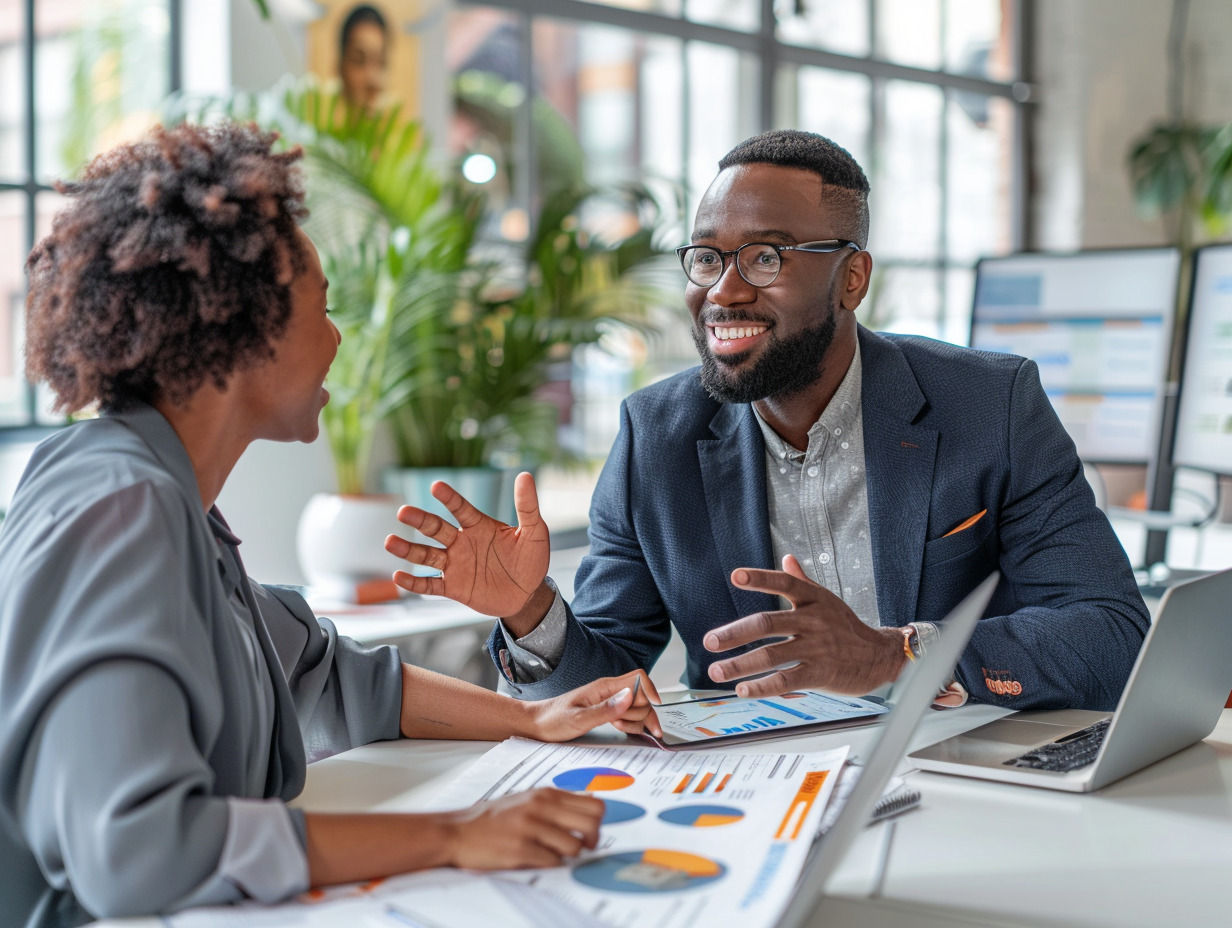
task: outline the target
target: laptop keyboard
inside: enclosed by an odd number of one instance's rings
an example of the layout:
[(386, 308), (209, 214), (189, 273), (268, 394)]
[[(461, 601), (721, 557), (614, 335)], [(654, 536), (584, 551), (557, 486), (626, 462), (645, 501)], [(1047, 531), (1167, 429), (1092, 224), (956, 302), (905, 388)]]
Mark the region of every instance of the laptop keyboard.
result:
[(1063, 772), (1077, 770), (1090, 764), (1095, 760), (1111, 722), (1110, 717), (1056, 741), (1034, 749), (1018, 757), (1005, 761), (1004, 765)]

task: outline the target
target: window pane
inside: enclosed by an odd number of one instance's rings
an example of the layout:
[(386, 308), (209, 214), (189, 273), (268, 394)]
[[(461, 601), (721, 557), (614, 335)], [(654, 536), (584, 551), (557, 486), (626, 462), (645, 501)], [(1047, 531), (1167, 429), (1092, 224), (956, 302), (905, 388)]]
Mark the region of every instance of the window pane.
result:
[(782, 68), (779, 83), (780, 106), (776, 124), (790, 126), (824, 135), (848, 150), (867, 172), (871, 167), (869, 156), (871, 82), (867, 76), (851, 73), (811, 67)]
[(867, 56), (870, 50), (868, 0), (820, 0), (808, 3), (800, 3), (795, 0), (779, 0), (775, 3), (778, 36), (781, 41), (856, 56)]
[[(683, 46), (677, 39), (645, 37), (643, 41), (643, 55), (640, 67), (640, 155), (645, 181), (655, 185), (670, 184), (674, 193), (678, 192), (684, 176), (684, 69)], [(664, 204), (672, 202), (678, 197), (660, 196)]]
[(22, 60), (22, 38), (24, 27), (24, 3), (20, 0), (0, 0), (0, 179), (15, 181), (23, 179), (26, 168), (24, 161), (25, 105), (26, 86), (25, 71)]
[(1005, 81), (1013, 78), (1010, 45), (1010, 19), (1013, 4), (1011, 0), (946, 0), (945, 33), (945, 69), (952, 72), (995, 80)]
[(692, 41), (687, 47), (689, 146), (687, 189), (686, 228), (690, 229), (698, 201), (716, 174), (718, 161), (739, 142), (756, 133), (757, 69), (754, 58), (728, 48)]
[[(520, 202), (518, 191), (526, 142), (522, 138), (517, 114), (527, 92), (521, 81), (522, 45), (516, 16), (506, 12), (478, 7), (464, 9), (451, 14), (447, 38), (446, 61), (454, 80), (453, 115), (449, 130), (449, 151), (458, 158), (490, 159), (490, 179), (483, 183), (492, 222), (486, 237), (522, 241), (529, 231), (528, 204)], [(543, 134), (553, 131), (560, 134), (563, 122), (558, 113), (544, 111), (534, 120), (541, 163), (551, 163), (565, 159), (576, 163), (576, 144), (570, 127), (563, 125), (563, 144), (547, 144)]]
[(876, 278), (870, 296), (874, 299), (870, 309), (862, 315), (864, 323), (871, 328), (905, 334), (914, 334), (937, 338), (941, 337), (940, 313), (941, 301), (939, 272), (932, 269), (883, 265), (875, 274)]
[(876, 7), (876, 47), (878, 56), (899, 64), (930, 69), (939, 69), (942, 63), (940, 17), (942, 0), (878, 0)]
[(942, 91), (934, 86), (890, 80), (885, 87), (885, 127), (883, 145), (872, 185), (870, 204), (872, 210), (871, 249), (876, 257), (893, 258), (936, 259), (940, 257), (940, 205), (941, 201), (940, 152), (940, 133), (943, 99)]
[(36, 175), (43, 181), (76, 174), (93, 155), (139, 136), (157, 121), (159, 105), (169, 91), (168, 58), (169, 22), (167, 0), (61, 0), (36, 4), (36, 43), (35, 56), (37, 155)]
[(947, 105), (948, 146), (947, 233), (949, 259), (961, 262), (973, 262), (981, 256), (1007, 253), (1011, 248), (1010, 192), (1013, 127), (1013, 106), (1006, 100), (953, 91)]
[(19, 347), (19, 328), (24, 298), (25, 216), (26, 197), (23, 192), (0, 192), (0, 425), (26, 424), (25, 388), (22, 375)]
[(685, 17), (690, 21), (718, 26), (725, 28), (749, 32), (757, 31), (760, 26), (760, 0), (685, 0)]
[(970, 322), (973, 303), (974, 279), (975, 275), (973, 269), (950, 269), (946, 272), (945, 315), (941, 336), (945, 341), (965, 346), (970, 344)]

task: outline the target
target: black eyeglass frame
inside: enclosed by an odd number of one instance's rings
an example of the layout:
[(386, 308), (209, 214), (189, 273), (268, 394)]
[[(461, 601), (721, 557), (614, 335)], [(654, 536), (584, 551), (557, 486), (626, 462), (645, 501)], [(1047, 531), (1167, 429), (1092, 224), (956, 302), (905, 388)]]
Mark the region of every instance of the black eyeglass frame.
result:
[[(721, 279), (726, 270), (726, 257), (735, 256), (734, 264), (740, 277), (747, 283), (758, 288), (769, 286), (775, 282), (782, 269), (781, 263), (773, 278), (763, 284), (749, 280), (742, 270), (738, 256), (744, 249), (755, 246), (773, 248), (780, 256), (787, 251), (827, 254), (835, 253), (849, 246), (857, 252), (862, 250), (858, 244), (849, 240), (837, 239), (830, 239), (802, 243), (795, 245), (783, 245), (767, 242), (748, 242), (731, 251), (723, 251), (712, 246), (702, 245), (689, 245), (679, 246), (675, 250), (686, 276), (694, 285), (708, 289), (716, 285)], [(697, 249), (706, 249), (718, 254), (723, 265), (718, 277), (708, 284), (695, 280), (689, 272), (685, 263), (687, 253)]]

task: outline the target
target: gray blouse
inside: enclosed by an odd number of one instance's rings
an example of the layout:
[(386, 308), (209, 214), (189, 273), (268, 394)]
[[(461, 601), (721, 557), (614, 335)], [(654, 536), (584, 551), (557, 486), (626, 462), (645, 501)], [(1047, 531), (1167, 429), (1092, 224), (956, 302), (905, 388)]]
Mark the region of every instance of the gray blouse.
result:
[(399, 737), (401, 666), (396, 648), (366, 648), (340, 636), (293, 591), (248, 582), (234, 538), (217, 510), (204, 513), (189, 457), (168, 421), (147, 405), (66, 428), (39, 446), (23, 476), (0, 534), (0, 910), (5, 925), (77, 925), (94, 918), (149, 913), (247, 898), (274, 902), (308, 886), (302, 814), (285, 806), (303, 787), (306, 762), (364, 743)]

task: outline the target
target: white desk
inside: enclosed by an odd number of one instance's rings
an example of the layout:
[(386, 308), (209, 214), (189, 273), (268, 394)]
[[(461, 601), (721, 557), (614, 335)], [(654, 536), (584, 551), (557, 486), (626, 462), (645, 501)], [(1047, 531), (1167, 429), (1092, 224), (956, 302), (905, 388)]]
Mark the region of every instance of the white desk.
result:
[[(1083, 796), (921, 773), (910, 776), (923, 793), (922, 807), (898, 818), (878, 898), (868, 898), (876, 889), (876, 867), (885, 824), (868, 829), (848, 855), (814, 924), (827, 926), (972, 925), (1160, 926), (1183, 923), (1222, 924), (1232, 920), (1232, 900), (1226, 888), (1232, 880), (1232, 711), (1227, 711), (1210, 739), (1097, 793)], [(422, 808), (436, 788), (491, 746), (485, 743), (403, 741), (366, 746), (312, 765), (299, 806), (316, 811), (407, 811)], [(1001, 713), (986, 706), (929, 713), (916, 737), (917, 747), (988, 720)], [(860, 730), (751, 745), (744, 750), (812, 749), (851, 741), (859, 752), (871, 736)]]

